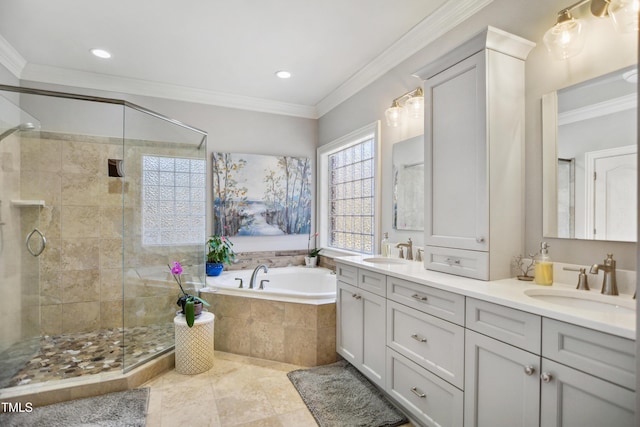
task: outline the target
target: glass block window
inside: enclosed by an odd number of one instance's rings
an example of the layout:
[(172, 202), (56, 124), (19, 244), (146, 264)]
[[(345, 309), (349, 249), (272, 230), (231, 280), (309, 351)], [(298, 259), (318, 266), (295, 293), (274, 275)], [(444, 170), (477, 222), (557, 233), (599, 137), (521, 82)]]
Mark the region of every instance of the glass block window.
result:
[(319, 147), (317, 160), (318, 202), (317, 228), (319, 232), (320, 246), (325, 250), (325, 254), (339, 255), (349, 253), (357, 253), (372, 254), (376, 252), (380, 227), (379, 204), (380, 195), (379, 176), (380, 147), (379, 142), (380, 122), (376, 121)]
[(329, 246), (340, 249), (363, 253), (373, 253), (374, 249), (374, 178), (374, 140), (371, 138), (328, 155), (329, 171)]
[(151, 156), (142, 156), (142, 245), (172, 245), (203, 244), (205, 233), (205, 219), (206, 159), (197, 159)]

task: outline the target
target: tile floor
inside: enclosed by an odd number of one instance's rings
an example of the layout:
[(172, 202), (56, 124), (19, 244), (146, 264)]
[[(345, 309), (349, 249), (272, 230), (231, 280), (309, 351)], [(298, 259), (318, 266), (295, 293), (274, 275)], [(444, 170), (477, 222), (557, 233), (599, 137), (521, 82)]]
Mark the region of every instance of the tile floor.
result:
[[(147, 427), (172, 427), (179, 425), (194, 427), (220, 426), (265, 427), (312, 427), (318, 425), (286, 375), (289, 371), (301, 368), (295, 365), (270, 361), (216, 351), (213, 369), (194, 376), (181, 375), (172, 370), (157, 377), (142, 386), (150, 387), (150, 396), (147, 420)], [(411, 423), (402, 427), (411, 427)]]

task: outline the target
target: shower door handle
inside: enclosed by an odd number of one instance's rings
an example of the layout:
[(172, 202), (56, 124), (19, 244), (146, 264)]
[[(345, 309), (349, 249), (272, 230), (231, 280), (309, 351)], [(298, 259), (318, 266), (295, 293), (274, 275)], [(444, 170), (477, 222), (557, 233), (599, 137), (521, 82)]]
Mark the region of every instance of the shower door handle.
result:
[[(34, 230), (29, 233), (26, 238), (25, 244), (28, 251), (32, 256), (36, 257), (40, 256), (46, 247), (46, 238), (42, 232), (35, 227)], [(30, 245), (32, 238), (34, 234), (38, 234), (42, 241), (41, 247), (37, 250), (33, 250)]]

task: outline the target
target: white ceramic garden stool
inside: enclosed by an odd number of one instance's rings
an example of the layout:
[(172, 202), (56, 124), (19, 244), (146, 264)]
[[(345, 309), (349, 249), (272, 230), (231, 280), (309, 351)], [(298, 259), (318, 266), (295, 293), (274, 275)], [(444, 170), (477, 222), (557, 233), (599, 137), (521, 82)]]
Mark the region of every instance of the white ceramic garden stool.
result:
[(186, 318), (182, 315), (178, 315), (174, 318), (175, 336), (175, 369), (177, 373), (191, 375), (205, 372), (213, 367), (214, 355), (214, 314), (209, 312), (203, 312), (195, 321), (191, 329), (186, 322)]

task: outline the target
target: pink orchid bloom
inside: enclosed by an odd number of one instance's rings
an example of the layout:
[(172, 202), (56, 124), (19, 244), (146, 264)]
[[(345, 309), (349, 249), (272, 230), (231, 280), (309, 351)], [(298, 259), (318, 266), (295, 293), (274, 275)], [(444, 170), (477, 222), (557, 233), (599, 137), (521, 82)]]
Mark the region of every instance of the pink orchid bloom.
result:
[(171, 269), (171, 273), (174, 275), (178, 275), (182, 274), (183, 270), (183, 269), (180, 263), (176, 261), (177, 262), (173, 262), (173, 266)]

